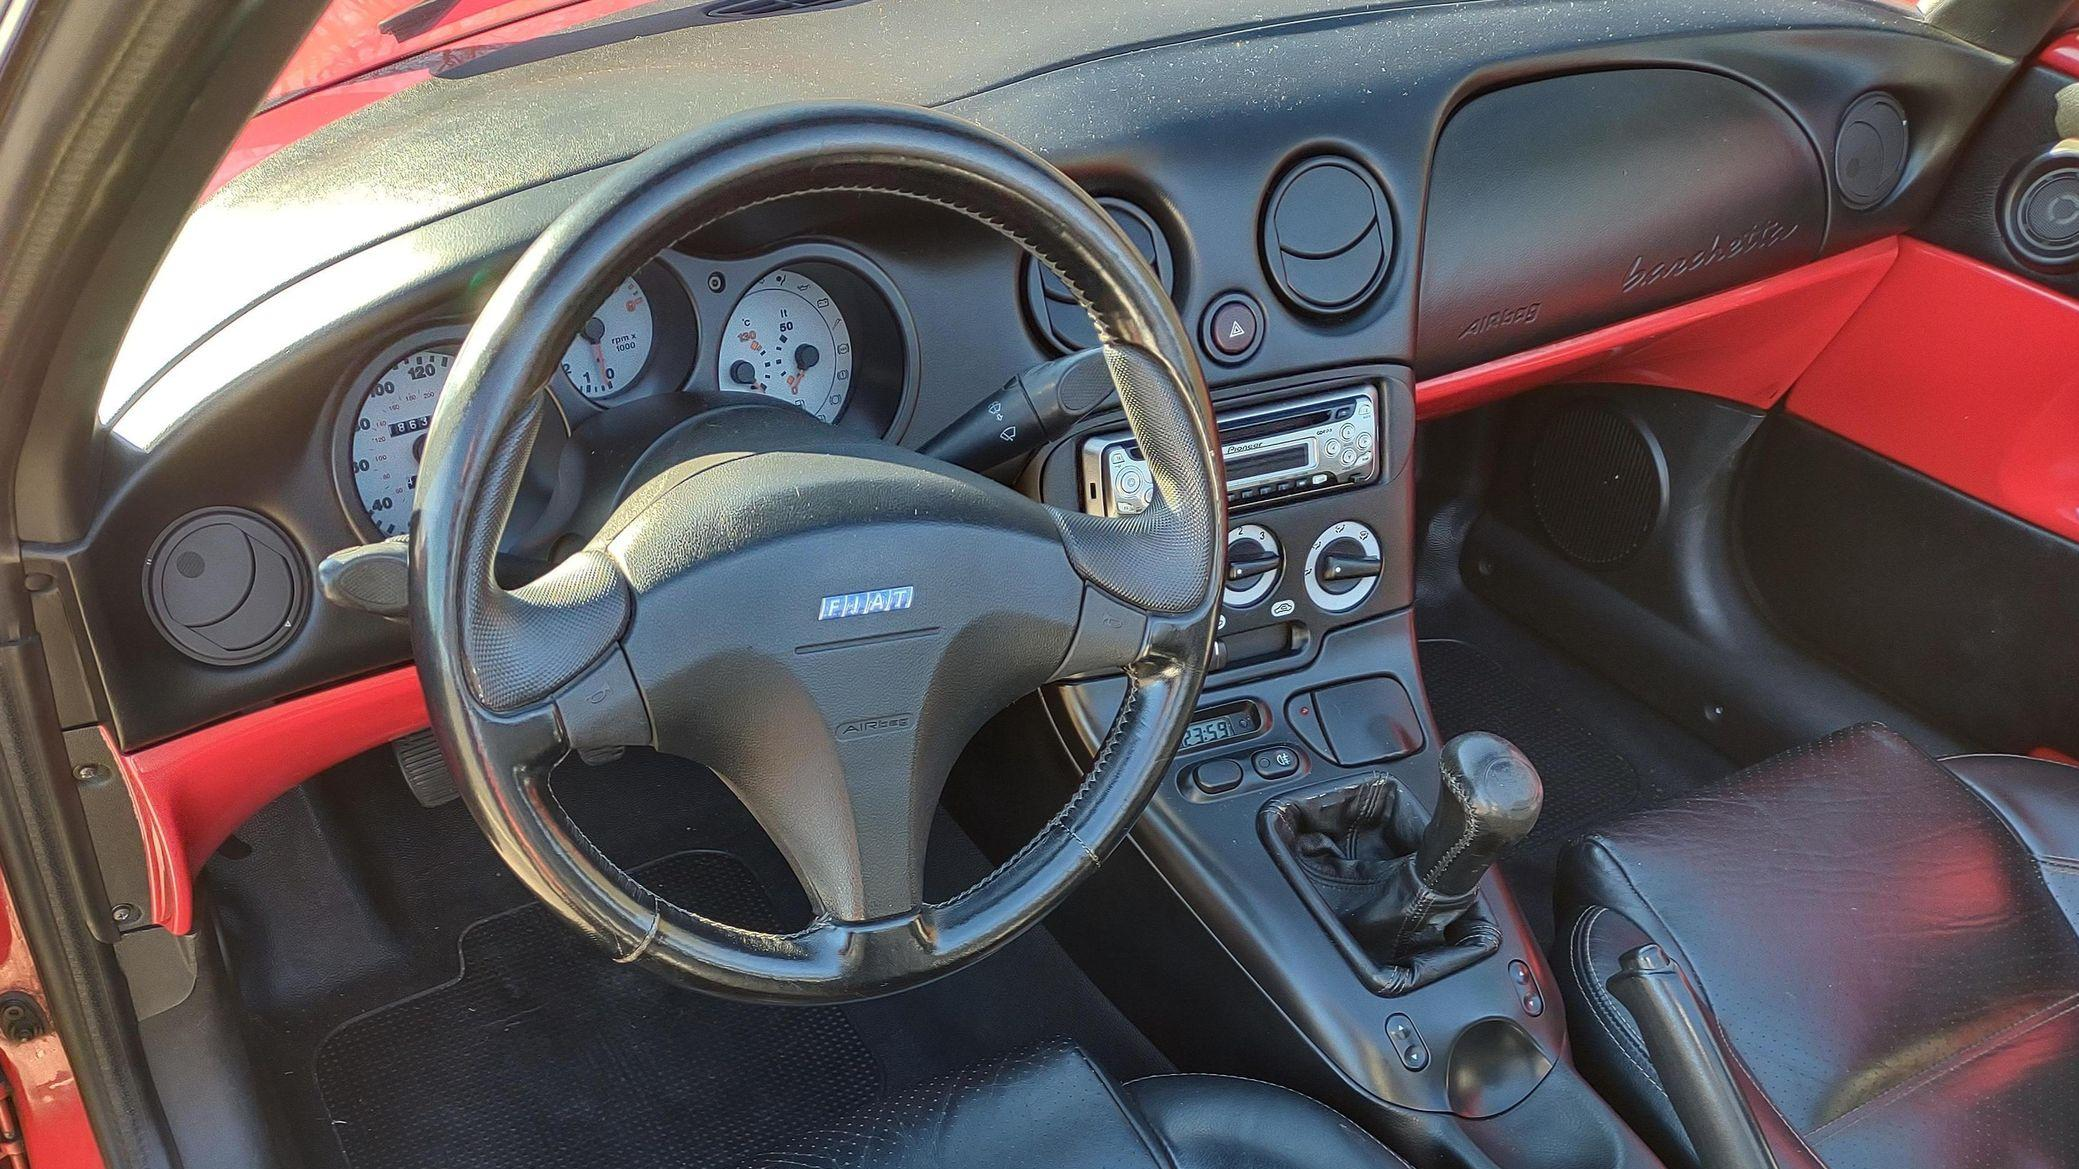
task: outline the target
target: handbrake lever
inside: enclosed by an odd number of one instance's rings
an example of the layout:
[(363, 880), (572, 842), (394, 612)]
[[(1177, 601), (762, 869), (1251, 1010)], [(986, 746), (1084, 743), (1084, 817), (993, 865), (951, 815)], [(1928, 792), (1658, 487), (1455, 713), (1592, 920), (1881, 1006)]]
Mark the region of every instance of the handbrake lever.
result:
[(1639, 1031), (1655, 1073), (1691, 1143), (1701, 1169), (1777, 1169), (1777, 1165), (1715, 1039), (1686, 976), (1661, 946), (1649, 942), (1621, 955), (1619, 972), (1608, 979), (1607, 989), (1630, 1013)]

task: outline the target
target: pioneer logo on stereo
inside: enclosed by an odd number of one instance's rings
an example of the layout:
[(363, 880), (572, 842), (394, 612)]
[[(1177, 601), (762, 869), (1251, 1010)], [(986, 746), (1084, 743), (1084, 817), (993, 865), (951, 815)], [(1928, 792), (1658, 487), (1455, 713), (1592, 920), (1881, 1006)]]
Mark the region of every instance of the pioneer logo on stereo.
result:
[(1796, 224), (1786, 226), (1776, 219), (1751, 227), (1741, 235), (1729, 238), (1716, 234), (1710, 245), (1692, 254), (1648, 266), (1647, 256), (1638, 256), (1623, 283), (1622, 292), (1629, 292), (1745, 254), (1772, 247), (1792, 237), (1799, 228)]
[(1536, 321), (1542, 306), (1542, 302), (1534, 302), (1505, 310), (1494, 312), (1475, 319), (1460, 332), (1459, 339), (1494, 331), (1501, 328), (1518, 325), (1526, 325)]

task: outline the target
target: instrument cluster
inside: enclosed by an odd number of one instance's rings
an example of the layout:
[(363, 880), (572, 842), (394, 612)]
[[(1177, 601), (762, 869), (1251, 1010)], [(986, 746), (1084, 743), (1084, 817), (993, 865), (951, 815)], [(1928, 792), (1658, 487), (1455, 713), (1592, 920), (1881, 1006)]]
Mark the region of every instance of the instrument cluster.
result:
[[(765, 395), (787, 401), (829, 424), (885, 436), (898, 433), (912, 406), (917, 366), (914, 333), (899, 293), (882, 269), (855, 249), (813, 240), (735, 259), (712, 259), (669, 250), (621, 282), (582, 325), (544, 392), (554, 405), (531, 462), (510, 529), (523, 532), (531, 526), (525, 512), (554, 515), (555, 463), (592, 419), (632, 401), (691, 390)], [(416, 329), (371, 356), (342, 392), (337, 408), (336, 464), (340, 498), (356, 527), (374, 539), (408, 532), (427, 429), (469, 325), (448, 320)]]

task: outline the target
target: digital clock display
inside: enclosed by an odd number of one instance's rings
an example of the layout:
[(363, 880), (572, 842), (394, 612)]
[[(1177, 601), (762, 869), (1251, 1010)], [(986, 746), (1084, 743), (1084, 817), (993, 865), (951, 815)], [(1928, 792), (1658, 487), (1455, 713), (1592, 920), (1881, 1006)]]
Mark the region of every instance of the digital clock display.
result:
[(1245, 700), (1208, 709), (1188, 725), (1179, 743), (1179, 751), (1187, 751), (1253, 735), (1262, 728), (1255, 706)]

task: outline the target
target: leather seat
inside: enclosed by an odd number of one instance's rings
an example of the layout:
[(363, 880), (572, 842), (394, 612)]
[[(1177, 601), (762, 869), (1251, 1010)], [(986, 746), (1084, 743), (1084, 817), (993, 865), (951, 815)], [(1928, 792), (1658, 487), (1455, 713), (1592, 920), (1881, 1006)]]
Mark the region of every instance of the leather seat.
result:
[(1109, 1078), (1079, 1049), (1063, 1041), (988, 1061), (862, 1110), (837, 1126), (813, 1133), (752, 1162), (745, 1169), (1264, 1169), (1406, 1169), (1404, 1163), (1356, 1125), (1314, 1100), (1284, 1088), (1258, 1081), (1207, 1075), (1160, 1076), (1120, 1085)]
[(1558, 893), (1567, 952), (1558, 961), (1581, 1067), (1672, 1166), (1696, 1163), (1627, 1014), (1604, 989), (1622, 953), (1648, 940), (1659, 942), (1685, 969), (1779, 1165), (1893, 1169), (2079, 1165), (2079, 768), (2018, 756), (1968, 756), (1935, 762), (1888, 729), (1867, 724), (1746, 769), (1705, 794), (1638, 816), (1572, 844), (1562, 858)]

